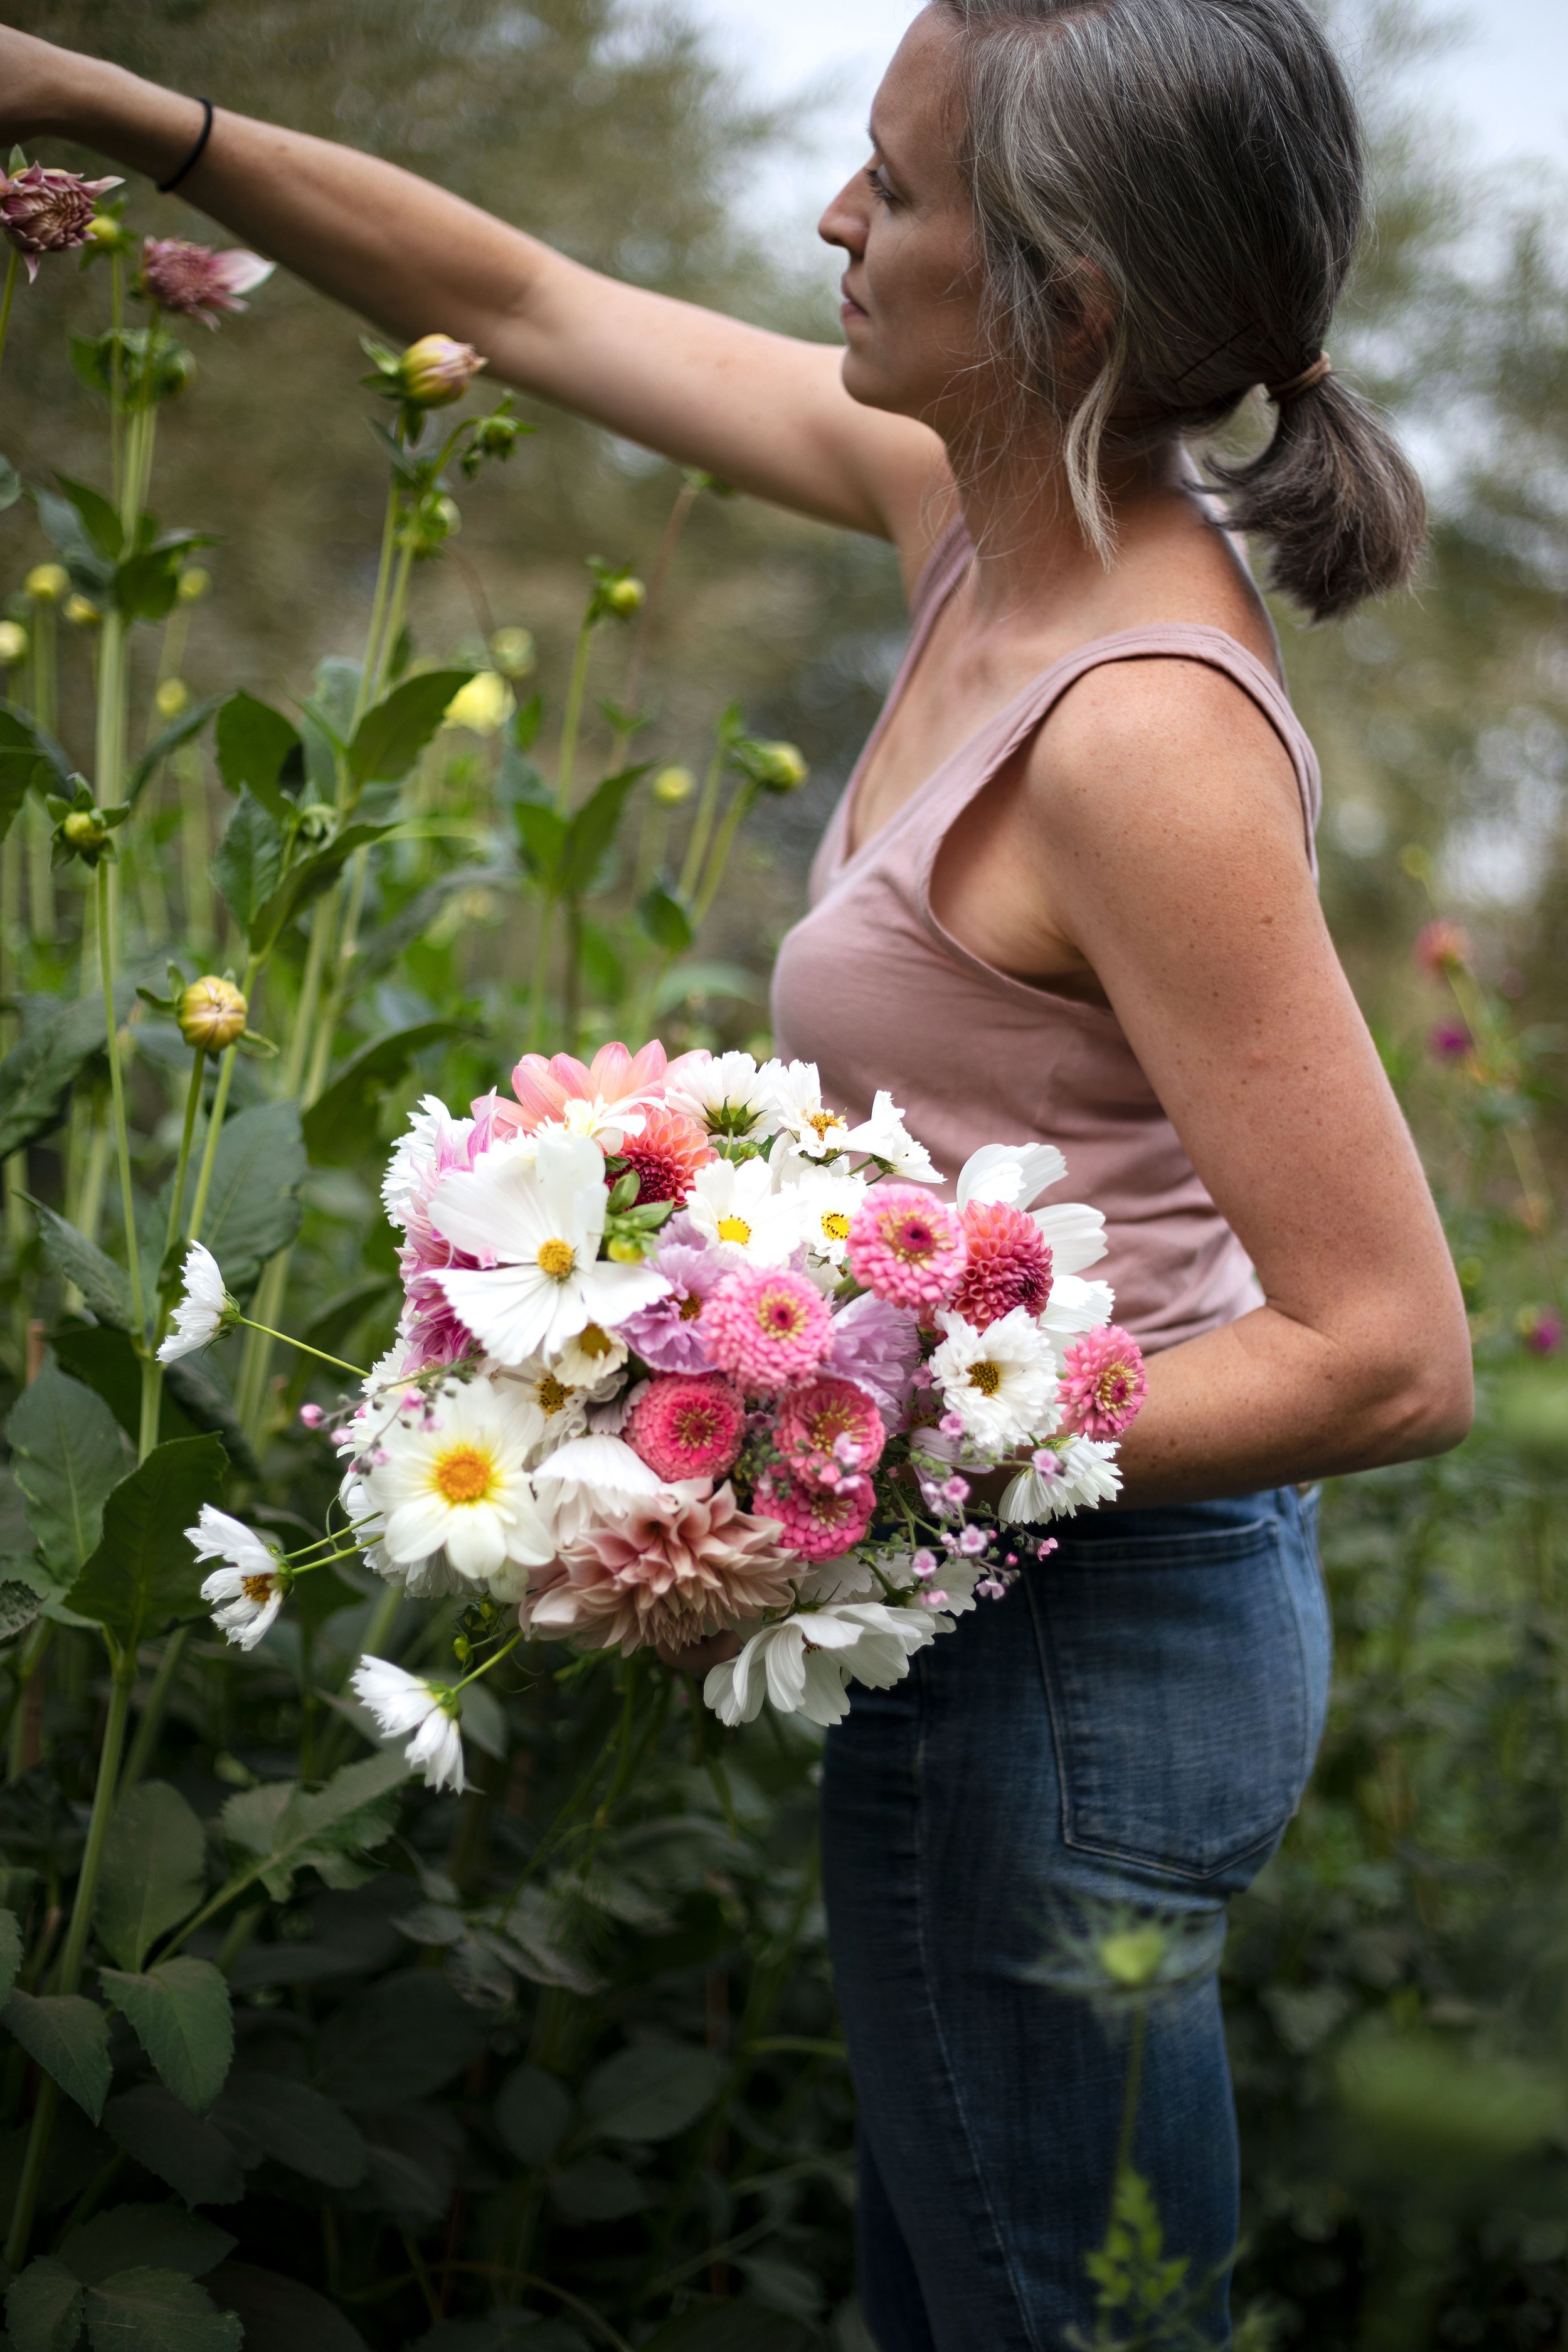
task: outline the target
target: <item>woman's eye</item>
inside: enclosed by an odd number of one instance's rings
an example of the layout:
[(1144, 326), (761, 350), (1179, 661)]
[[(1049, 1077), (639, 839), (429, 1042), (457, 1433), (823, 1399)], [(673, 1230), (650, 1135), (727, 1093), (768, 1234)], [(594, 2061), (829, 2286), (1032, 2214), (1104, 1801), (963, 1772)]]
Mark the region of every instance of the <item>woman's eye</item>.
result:
[(883, 177), (879, 166), (872, 165), (867, 168), (866, 176), (868, 185), (879, 201), (885, 205), (893, 205), (898, 201)]

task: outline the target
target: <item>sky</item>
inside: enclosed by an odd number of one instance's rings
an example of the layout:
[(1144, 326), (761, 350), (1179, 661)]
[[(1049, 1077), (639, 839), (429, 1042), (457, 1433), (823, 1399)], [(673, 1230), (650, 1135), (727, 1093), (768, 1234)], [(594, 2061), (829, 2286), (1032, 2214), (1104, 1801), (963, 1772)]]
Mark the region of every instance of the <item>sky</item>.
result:
[[(748, 217), (775, 237), (787, 237), (803, 262), (813, 262), (813, 218), (828, 195), (864, 159), (864, 125), (878, 76), (918, 5), (918, 0), (686, 0), (691, 15), (710, 26), (721, 53), (733, 64), (747, 89), (773, 102), (809, 90), (826, 99), (806, 138), (792, 152), (781, 153), (748, 191), (743, 204)], [(1429, 94), (1436, 110), (1451, 117), (1488, 163), (1520, 166), (1544, 157), (1568, 171), (1568, 0), (1479, 0), (1480, 5), (1451, 10), (1457, 34), (1447, 52), (1415, 68), (1410, 89)]]

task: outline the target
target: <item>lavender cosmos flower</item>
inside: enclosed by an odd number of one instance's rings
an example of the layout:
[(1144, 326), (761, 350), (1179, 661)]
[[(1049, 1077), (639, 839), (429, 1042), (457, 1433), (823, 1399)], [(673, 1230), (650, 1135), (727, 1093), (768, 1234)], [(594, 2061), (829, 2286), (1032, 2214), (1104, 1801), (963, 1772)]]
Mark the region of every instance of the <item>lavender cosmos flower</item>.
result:
[(220, 252), (183, 240), (148, 238), (142, 247), (142, 287), (152, 303), (165, 312), (193, 316), (216, 329), (220, 313), (244, 311), (248, 306), (240, 297), (267, 280), (276, 265), (242, 247)]
[(14, 176), (0, 175), (0, 230), (25, 259), (30, 282), (36, 279), (42, 254), (79, 247), (88, 240), (100, 196), (122, 184), (118, 176), (89, 181), (73, 173), (33, 163)]

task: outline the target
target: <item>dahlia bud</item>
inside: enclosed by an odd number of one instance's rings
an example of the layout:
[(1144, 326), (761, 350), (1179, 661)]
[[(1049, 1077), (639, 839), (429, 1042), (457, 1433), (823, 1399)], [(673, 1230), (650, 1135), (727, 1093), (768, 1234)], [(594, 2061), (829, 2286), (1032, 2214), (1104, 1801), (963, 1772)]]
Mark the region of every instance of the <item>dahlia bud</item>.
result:
[(9, 667), (24, 660), (27, 654), (29, 640), (26, 629), (14, 620), (0, 621), (0, 667)]
[(607, 584), (604, 591), (604, 603), (606, 610), (617, 618), (627, 619), (634, 615), (645, 604), (647, 592), (644, 583), (634, 577), (626, 576)]
[(116, 212), (100, 212), (87, 226), (84, 243), (102, 256), (127, 255), (134, 251), (138, 240)]
[(62, 838), (71, 848), (79, 853), (100, 848), (109, 837), (109, 830), (99, 812), (94, 810), (73, 810), (62, 820), (59, 829)]
[(804, 783), (809, 773), (808, 764), (796, 746), (784, 740), (756, 744), (751, 764), (756, 782), (765, 789), (781, 794), (792, 792)]
[(100, 624), (102, 615), (99, 606), (84, 595), (74, 593), (68, 597), (62, 608), (64, 619), (73, 625), (86, 628), (96, 627)]
[(650, 788), (655, 800), (663, 805), (672, 807), (681, 804), (691, 796), (695, 789), (695, 779), (690, 770), (679, 764), (661, 769), (654, 777)]
[(153, 698), (154, 706), (160, 717), (172, 721), (188, 708), (191, 699), (188, 688), (181, 679), (175, 677), (163, 680), (156, 688)]
[(440, 332), (420, 338), (404, 351), (397, 362), (397, 386), (404, 398), (417, 407), (431, 408), (449, 404), (459, 399), (475, 375), (489, 363), (471, 347)]
[(58, 604), (68, 595), (69, 588), (68, 575), (63, 566), (56, 562), (46, 562), (36, 566), (26, 574), (24, 583), (25, 592), (34, 603)]
[(210, 572), (199, 565), (191, 565), (180, 572), (177, 588), (178, 601), (183, 604), (193, 604), (204, 598), (209, 592), (212, 584)]
[(42, 254), (79, 247), (86, 243), (95, 216), (97, 197), (123, 184), (117, 176), (89, 182), (72, 173), (34, 163), (11, 177), (0, 176), (0, 230), (24, 258), (30, 281), (36, 280)]
[(614, 1263), (630, 1265), (640, 1264), (645, 1256), (644, 1248), (637, 1239), (629, 1235), (618, 1235), (612, 1238), (606, 1245), (606, 1255)]
[(237, 1043), (244, 1033), (247, 1013), (247, 998), (231, 981), (208, 974), (189, 984), (179, 999), (177, 1019), (183, 1040), (195, 1050), (216, 1054)]
[(148, 239), (143, 243), (141, 278), (142, 291), (155, 307), (168, 313), (195, 317), (215, 329), (220, 313), (244, 311), (249, 306), (240, 298), (270, 277), (276, 265), (242, 247), (219, 252), (180, 239)]
[(535, 667), (535, 646), (532, 633), (521, 626), (504, 626), (494, 633), (489, 641), (489, 650), (497, 670), (504, 677), (516, 679), (529, 674)]
[(515, 708), (515, 698), (508, 683), (498, 672), (480, 670), (452, 698), (443, 714), (446, 726), (465, 728), (479, 735), (496, 734)]

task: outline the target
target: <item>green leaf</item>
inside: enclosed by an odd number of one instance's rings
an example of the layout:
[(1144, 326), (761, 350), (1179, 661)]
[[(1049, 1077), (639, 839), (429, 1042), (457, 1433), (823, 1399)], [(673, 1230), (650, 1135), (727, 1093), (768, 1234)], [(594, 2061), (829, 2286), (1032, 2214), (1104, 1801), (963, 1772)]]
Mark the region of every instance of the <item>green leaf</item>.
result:
[(681, 2044), (640, 2044), (625, 2049), (600, 2064), (588, 2078), (582, 2095), (585, 2124), (596, 2134), (629, 2141), (657, 2141), (674, 2136), (693, 2122), (716, 2095), (724, 2070), (717, 2053)]
[(16, 504), (22, 493), (22, 480), (17, 469), (7, 458), (0, 456), (0, 512)]
[(151, 777), (172, 752), (201, 732), (214, 714), (223, 706), (223, 697), (212, 697), (192, 705), (169, 723), (151, 742), (132, 773), (125, 790), (125, 801), (133, 803)]
[(644, 2352), (820, 2352), (821, 2339), (816, 2329), (782, 2313), (752, 2303), (726, 2300), (692, 2308), (666, 2322), (647, 2343)]
[(59, 2247), (60, 2258), (85, 2285), (95, 2285), (140, 2262), (197, 2278), (225, 2258), (237, 2242), (234, 2237), (210, 2221), (169, 2204), (132, 2203), (110, 2209), (68, 2232)]
[(356, 786), (374, 782), (395, 782), (404, 776), (438, 730), (447, 704), (475, 673), (468, 667), (426, 671), (406, 679), (363, 717), (349, 746), (347, 759), (350, 776)]
[(222, 2098), (216, 2114), (255, 2140), (268, 2157), (308, 2179), (331, 2188), (353, 2189), (365, 2179), (369, 2158), (362, 2133), (341, 2106), (309, 2085), (282, 2075), (254, 2074), (233, 2077)]
[(5, 2007), (2, 2021), (18, 2042), (96, 2125), (101, 2116), (111, 2079), (107, 2016), (100, 2006), (81, 1995), (37, 1996), (14, 1989)]
[(221, 1442), (211, 1434), (165, 1442), (112, 1491), (104, 1507), (102, 1539), (66, 1596), (66, 1606), (99, 1623), (120, 1653), (129, 1653), (177, 1621), (200, 1616), (203, 1570), (184, 1531), (195, 1521), (202, 1504), (218, 1501), (227, 1464)]
[(94, 1906), (94, 1922), (103, 1944), (121, 1969), (138, 1971), (151, 1945), (199, 1906), (205, 1892), (205, 1842), (202, 1825), (187, 1802), (174, 1788), (156, 1780), (139, 1784), (119, 1804), (108, 1832)]
[(195, 2116), (160, 2084), (147, 2083), (110, 2100), (103, 2115), (104, 2126), (111, 2139), (144, 2168), (174, 2189), (187, 2205), (237, 2203), (244, 2194), (243, 2172), (232, 2144), (215, 2125)]
[(526, 2063), (512, 2070), (496, 2099), (494, 2113), (497, 2127), (507, 2148), (523, 2163), (537, 2168), (549, 2163), (564, 2137), (572, 2117), (573, 2103), (569, 2094), (556, 2077), (534, 2065)]
[(68, 788), (69, 764), (65, 752), (36, 719), (9, 702), (0, 701), (0, 840), (4, 839), (23, 803), (28, 785), (37, 780), (47, 789)]
[(31, 1528), (47, 1562), (59, 1574), (70, 1575), (80, 1570), (100, 1543), (104, 1504), (127, 1474), (130, 1457), (124, 1436), (108, 1406), (90, 1390), (48, 1362), (16, 1401), (5, 1427), (13, 1453), (13, 1474), (25, 1500)]
[(227, 1120), (219, 1138), (202, 1239), (219, 1264), (229, 1289), (241, 1297), (254, 1280), (264, 1261), (296, 1237), (303, 1213), (296, 1194), (308, 1169), (298, 1108), (289, 1101), (256, 1105)]
[(397, 1810), (395, 1792), (409, 1772), (400, 1750), (393, 1749), (341, 1768), (321, 1790), (308, 1793), (295, 1782), (266, 1783), (231, 1798), (223, 1809), (223, 1826), (231, 1843), (266, 1864), (260, 1877), (276, 1900), (285, 1900), (298, 1869), (342, 1855), (373, 1851), (394, 1832)]
[(185, 557), (192, 548), (210, 543), (209, 535), (194, 532), (169, 533), (115, 565), (110, 593), (119, 610), (127, 620), (160, 621), (167, 617), (178, 600), (180, 576)]
[(568, 830), (567, 821), (552, 807), (541, 802), (520, 800), (513, 805), (513, 821), (530, 873), (542, 887), (553, 892)]
[(289, 864), (268, 898), (253, 918), (248, 929), (249, 945), (259, 953), (268, 950), (286, 924), (302, 913), (332, 886), (344, 863), (360, 848), (371, 846), (395, 827), (392, 820), (347, 824), (318, 850)]
[[(94, 1325), (62, 1323), (50, 1329), (50, 1342), (65, 1369), (95, 1391), (108, 1403), (132, 1443), (138, 1441), (140, 1426), (141, 1366), (128, 1335), (104, 1323)], [(161, 1442), (208, 1430), (221, 1435), (234, 1468), (243, 1475), (257, 1476), (256, 1464), (230, 1397), (204, 1361), (193, 1356), (166, 1364), (158, 1434)]]
[(589, 2155), (552, 2176), (550, 2184), (551, 2198), (567, 2219), (577, 2222), (607, 2221), (620, 2219), (642, 2209), (647, 2201), (640, 2181), (626, 2167), (604, 2157)]
[(208, 2282), (216, 2301), (237, 2314), (244, 2327), (246, 2352), (365, 2352), (363, 2339), (341, 2310), (316, 2291), (295, 2279), (242, 2262), (226, 2262)]
[(101, 1969), (99, 1977), (107, 1995), (121, 2010), (164, 2084), (193, 2113), (205, 2114), (217, 2097), (232, 2063), (235, 2033), (227, 1987), (219, 1970), (209, 1961), (182, 1955), (162, 1962), (144, 1974)]
[(40, 1242), (47, 1263), (61, 1278), (75, 1283), (90, 1312), (100, 1320), (127, 1333), (133, 1329), (134, 1317), (130, 1281), (127, 1271), (51, 1208), (26, 1194), (37, 1220)]
[(114, 578), (114, 562), (99, 552), (76, 508), (70, 500), (39, 484), (31, 493), (44, 530), (64, 560), (74, 585), (95, 598), (107, 599), (111, 591)]
[(94, 2352), (240, 2352), (243, 2337), (242, 2324), (234, 2314), (219, 2312), (205, 2289), (175, 2271), (142, 2267), (121, 2271), (88, 2291), (86, 2311), (88, 2333)]
[(241, 689), (221, 703), (216, 731), (217, 763), (225, 784), (237, 794), (248, 791), (281, 825), (293, 814), (285, 778), (296, 787), (304, 778), (304, 747), (299, 731), (283, 714)]
[(0, 2006), (8, 1998), (21, 1963), (23, 1948), (20, 1926), (13, 1910), (0, 1908)]
[(110, 500), (91, 488), (58, 472), (55, 478), (66, 501), (76, 512), (86, 538), (97, 554), (111, 562), (119, 557), (123, 548), (124, 535), (118, 513)]
[(6, 1156), (53, 1130), (64, 1120), (72, 1087), (86, 1062), (104, 1045), (103, 1000), (98, 992), (64, 1003), (55, 1014), (27, 1029), (0, 1065), (0, 1156)]
[[(43, 1599), (49, 1597), (48, 1591), (40, 1591), (23, 1581), (11, 1578), (0, 1581), (0, 1643), (9, 1642), (37, 1617)], [(46, 1570), (45, 1574), (49, 1589), (53, 1589), (54, 1578)]]
[(214, 878), (238, 926), (257, 946), (256, 928), (261, 909), (269, 904), (278, 888), (284, 864), (284, 841), (279, 822), (259, 797), (243, 791), (212, 864)]
[(33, 2262), (10, 2284), (5, 2295), (7, 2332), (17, 2352), (70, 2352), (79, 2337), (83, 2309), (82, 2285), (63, 2260), (46, 2255)]
[(589, 893), (617, 832), (627, 796), (637, 781), (648, 771), (646, 761), (605, 779), (570, 820), (556, 874), (555, 887), (562, 896), (575, 897)]
[(474, 2061), (486, 2045), (484, 2021), (459, 1997), (444, 1974), (411, 1968), (381, 1979), (358, 1999), (329, 2018), (321, 2032), (317, 2077), (321, 2087), (351, 2106), (385, 2107), (432, 2095)]
[(691, 945), (695, 935), (691, 919), (683, 902), (661, 883), (654, 883), (637, 902), (637, 916), (640, 927), (651, 942), (668, 954), (683, 954)]
[(454, 1020), (438, 1019), (423, 1022), (370, 1041), (341, 1066), (303, 1117), (303, 1138), (311, 1165), (353, 1163), (363, 1157), (367, 1131), (373, 1131), (372, 1114), (381, 1094), (401, 1078), (413, 1057), (435, 1043), (479, 1034), (471, 1025)]

